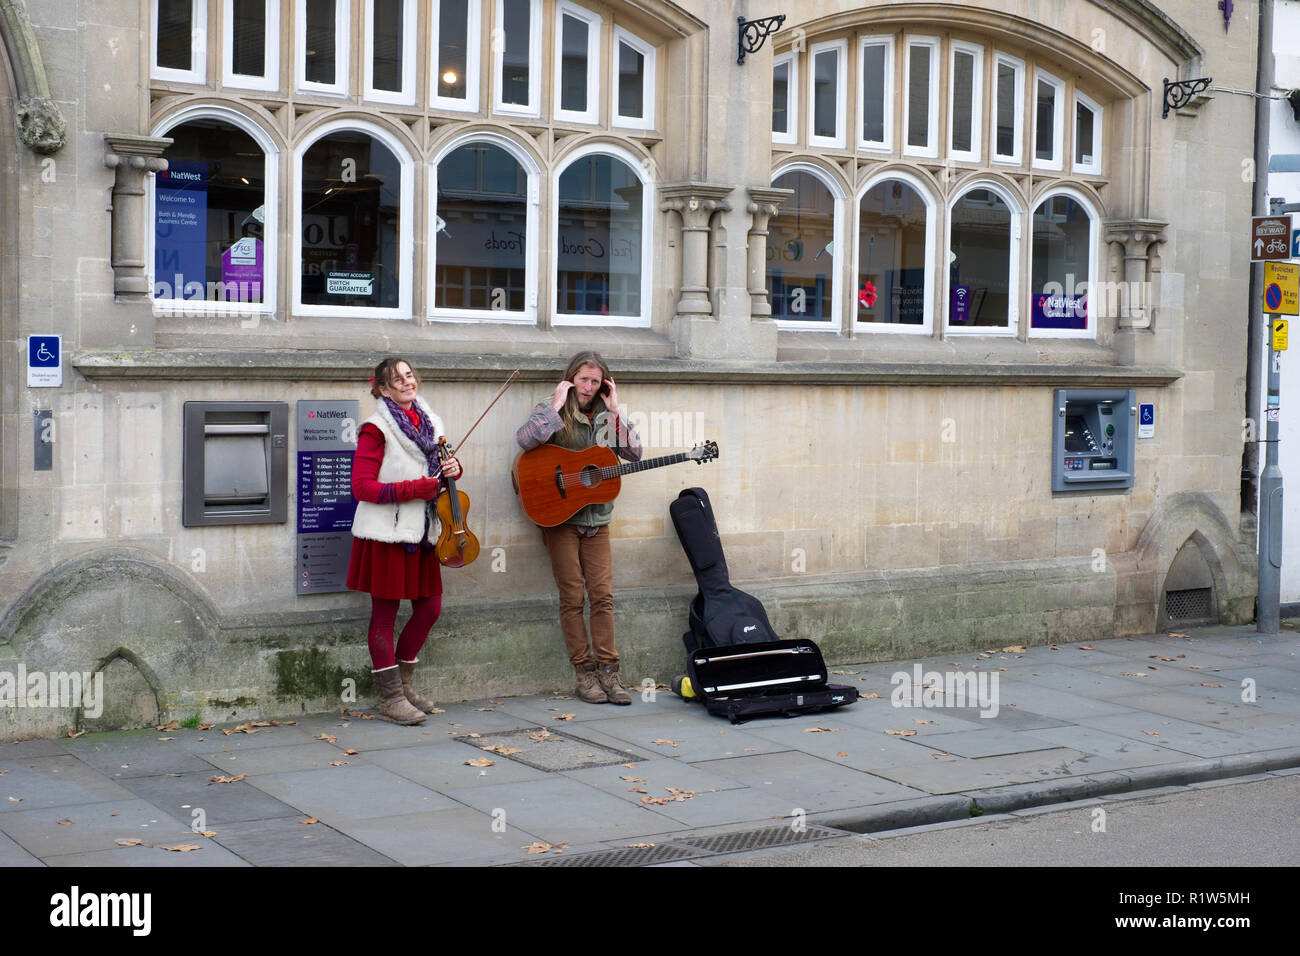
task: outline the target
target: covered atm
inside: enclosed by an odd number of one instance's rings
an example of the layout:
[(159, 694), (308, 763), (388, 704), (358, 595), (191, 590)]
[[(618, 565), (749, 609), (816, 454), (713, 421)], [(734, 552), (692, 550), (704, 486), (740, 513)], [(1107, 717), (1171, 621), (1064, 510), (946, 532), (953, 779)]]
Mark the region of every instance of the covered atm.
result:
[(1052, 491), (1099, 491), (1132, 488), (1134, 481), (1134, 458), (1137, 418), (1136, 391), (1121, 389), (1056, 389), (1054, 395)]

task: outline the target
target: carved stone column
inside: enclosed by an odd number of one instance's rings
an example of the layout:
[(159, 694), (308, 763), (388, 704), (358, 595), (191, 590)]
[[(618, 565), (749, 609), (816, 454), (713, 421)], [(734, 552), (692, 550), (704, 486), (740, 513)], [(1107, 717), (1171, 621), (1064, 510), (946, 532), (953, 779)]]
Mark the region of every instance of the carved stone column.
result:
[(694, 183), (669, 184), (660, 189), (660, 210), (679, 213), (682, 221), (681, 266), (681, 288), (676, 310), (676, 316), (713, 317), (708, 280), (708, 244), (711, 218), (716, 211), (726, 211), (731, 208), (724, 198), (731, 192), (731, 187)]
[(1118, 328), (1123, 329), (1150, 329), (1154, 305), (1152, 266), (1153, 247), (1166, 241), (1165, 230), (1169, 224), (1158, 220), (1133, 218), (1108, 220), (1104, 222), (1106, 242), (1118, 245), (1123, 257), (1123, 279), (1119, 295), (1099, 296), (1099, 307), (1108, 302), (1120, 302)]
[(766, 255), (769, 220), (776, 213), (780, 204), (789, 196), (793, 194), (793, 190), (785, 189), (749, 187), (748, 191), (750, 199), (747, 210), (751, 215), (751, 227), (748, 234), (747, 261), (748, 289), (751, 300), (751, 320), (756, 321), (770, 321), (771, 307), (766, 286)]
[(150, 293), (146, 256), (147, 237), (145, 175), (167, 170), (167, 161), (160, 155), (173, 141), (168, 138), (158, 138), (129, 134), (103, 134), (110, 149), (105, 158), (106, 165), (115, 170), (115, 183), (112, 191), (111, 264), (114, 274), (114, 296), (120, 300), (148, 300)]

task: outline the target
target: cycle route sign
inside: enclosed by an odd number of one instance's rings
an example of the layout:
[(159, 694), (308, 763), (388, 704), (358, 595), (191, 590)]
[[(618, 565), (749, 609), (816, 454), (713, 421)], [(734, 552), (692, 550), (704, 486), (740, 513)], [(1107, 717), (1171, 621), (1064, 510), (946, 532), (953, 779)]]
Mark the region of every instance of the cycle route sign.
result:
[(1252, 217), (1252, 229), (1250, 243), (1251, 261), (1287, 260), (1290, 256), (1291, 220), (1290, 215)]

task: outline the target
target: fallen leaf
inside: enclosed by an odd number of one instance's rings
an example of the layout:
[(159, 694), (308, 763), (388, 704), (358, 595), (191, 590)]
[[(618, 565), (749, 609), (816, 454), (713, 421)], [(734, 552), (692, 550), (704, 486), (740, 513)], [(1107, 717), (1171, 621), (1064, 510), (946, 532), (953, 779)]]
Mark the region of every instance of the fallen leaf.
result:
[(645, 805), (665, 805), (673, 801), (667, 798), (663, 798), (650, 796), (642, 796), (641, 803)]
[(659, 745), (664, 745), (676, 747), (678, 744), (675, 740), (663, 739), (654, 739), (652, 743)]
[(1200, 686), (1210, 688), (1220, 688), (1224, 686), (1219, 683), (1201, 683)]
[(633, 786), (626, 789), (630, 792), (645, 794), (649, 792), (641, 787), (637, 786)]
[(1156, 666), (1152, 665), (1146, 665), (1148, 670), (1149, 669), (1154, 671), (1159, 669)]
[(87, 731), (74, 732), (70, 730), (67, 733), (67, 737), (74, 739), (84, 735)]
[(881, 695), (873, 692), (865, 695), (860, 695), (860, 699), (881, 699)]
[(472, 738), (481, 738), (482, 734), (475, 732), (471, 732), (465, 736)]
[(1186, 633), (1170, 632), (1169, 635), (1170, 637), (1179, 638), (1187, 638), (1190, 636)]
[(329, 763), (330, 766), (335, 766), (335, 767), (347, 765), (350, 763), (346, 761), (342, 761), (337, 760), (331, 761)]
[(1094, 646), (1089, 644), (1084, 645), (1080, 645), (1077, 649), (1084, 650), (1095, 650)]
[(1205, 668), (1201, 665), (1188, 665), (1189, 669), (1203, 669)]
[(1157, 737), (1159, 736), (1159, 732), (1145, 731), (1143, 733), (1150, 736)]
[(281, 726), (297, 726), (298, 722), (296, 721), (269, 721), (270, 725), (278, 727)]
[(548, 730), (542, 729), (544, 730), (529, 734), (530, 739), (538, 742), (556, 739), (558, 738)]
[(247, 778), (247, 774), (242, 774), (233, 777), (227, 776), (216, 776), (209, 779), (209, 784), (226, 783), (230, 783), (242, 781)]
[(315, 739), (320, 739), (332, 744), (337, 742), (337, 736), (325, 733), (318, 734)]
[(486, 758), (476, 758), (464, 762), (467, 765), (475, 767), (484, 767), (493, 766), (495, 762)]
[(1149, 659), (1158, 659), (1164, 662), (1173, 662), (1177, 659), (1174, 658), (1155, 655), (1149, 655)]
[(923, 725), (933, 724), (935, 720), (929, 719), (917, 719), (913, 718), (914, 724)]
[(837, 756), (843, 757), (847, 757), (848, 756), (847, 752), (843, 751), (837, 751)]
[(70, 819), (61, 819), (56, 822), (60, 825), (72, 825), (75, 823)]
[(1003, 647), (1001, 652), (1005, 653), (1022, 654), (1027, 652), (1027, 647), (1024, 645), (1010, 645), (1012, 646)]
[(804, 728), (804, 732), (833, 732), (833, 729), (828, 727), (822, 727), (818, 727)]
[(357, 755), (358, 751), (354, 749), (345, 749), (345, 755)]
[(170, 741), (176, 739), (167, 735), (166, 737), (155, 738), (160, 741)]
[(197, 831), (197, 835), (203, 836), (206, 838), (211, 838), (216, 836), (216, 831), (206, 830), (201, 831)]
[(181, 776), (181, 773), (170, 772), (165, 775), (171, 777), (177, 777)]
[(173, 846), (163, 846), (162, 849), (177, 852), (188, 852), (201, 849), (201, 846), (193, 844), (180, 844)]
[(656, 845), (652, 843), (635, 843), (625, 845), (625, 847), (630, 848), (651, 848)]
[(116, 841), (116, 845), (127, 847), (132, 846), (152, 846), (151, 844), (147, 844), (138, 839), (125, 839)]
[(319, 819), (314, 817), (299, 820), (298, 823), (305, 825), (313, 825), (319, 823)]
[(486, 751), (494, 752), (504, 756), (514, 755), (522, 752), (522, 748), (516, 748), (500, 745), (490, 745), (480, 748)]
[(889, 735), (893, 735), (910, 736), (914, 735), (918, 732), (913, 729), (907, 729), (905, 730), (885, 730), (884, 732)]
[(621, 775), (619, 778), (627, 782), (634, 783), (641, 783), (645, 782), (644, 778), (632, 776)]
[(638, 764), (634, 762), (632, 763), (626, 763), (620, 766), (629, 769), (637, 769)]
[(473, 709), (477, 712), (494, 711), (495, 708), (491, 707), (482, 707)]
[(520, 848), (526, 850), (530, 855), (547, 852), (552, 848), (550, 844), (535, 842), (531, 844)]
[(937, 751), (932, 753), (932, 757), (938, 757), (950, 755), (947, 751)]
[(558, 721), (566, 721), (571, 720), (576, 717), (576, 713), (567, 713), (559, 715), (555, 718)]
[(154, 730), (161, 731), (171, 731), (180, 729), (181, 725), (179, 720), (174, 719), (164, 724), (156, 726)]
[(1144, 678), (1150, 676), (1143, 673), (1121, 672), (1121, 676), (1132, 677), (1139, 677)]
[(18, 803), (22, 802), (22, 798), (17, 798), (11, 796), (8, 798), (9, 802)]
[(678, 802), (682, 802), (695, 796), (695, 792), (666, 786), (665, 790), (673, 795), (673, 799)]
[(212, 729), (213, 725), (209, 724), (198, 724), (195, 729), (199, 731), (206, 731)]

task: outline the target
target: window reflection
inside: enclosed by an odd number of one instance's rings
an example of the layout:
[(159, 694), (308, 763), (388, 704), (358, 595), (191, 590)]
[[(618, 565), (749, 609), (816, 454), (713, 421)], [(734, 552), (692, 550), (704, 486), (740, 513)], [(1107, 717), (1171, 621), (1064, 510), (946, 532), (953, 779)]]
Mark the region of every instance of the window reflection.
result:
[(630, 166), (608, 155), (589, 155), (576, 160), (561, 173), (558, 186), (557, 289), (557, 312), (571, 314), (627, 316), (641, 316), (642, 209), (643, 187)]
[(1009, 280), (1011, 260), (1011, 211), (1005, 202), (992, 190), (976, 189), (966, 193), (954, 203), (951, 213), (950, 300), (949, 323), (957, 327), (1007, 327), (1009, 323)]
[(504, 148), (488, 143), (469, 143), (450, 152), (437, 167), (437, 207), (435, 221), (435, 273), (434, 308), (523, 312), (525, 307), (527, 236), (526, 175), (521, 165)]
[(829, 323), (832, 318), (832, 305), (834, 258), (834, 201), (828, 188), (812, 174), (800, 170), (778, 176), (772, 185), (794, 190), (794, 194), (786, 199), (770, 222), (767, 249), (767, 283), (773, 319)]
[(927, 209), (922, 197), (909, 185), (899, 180), (885, 180), (864, 193), (859, 208), (859, 259), (856, 301), (857, 321), (912, 325), (924, 324)]

